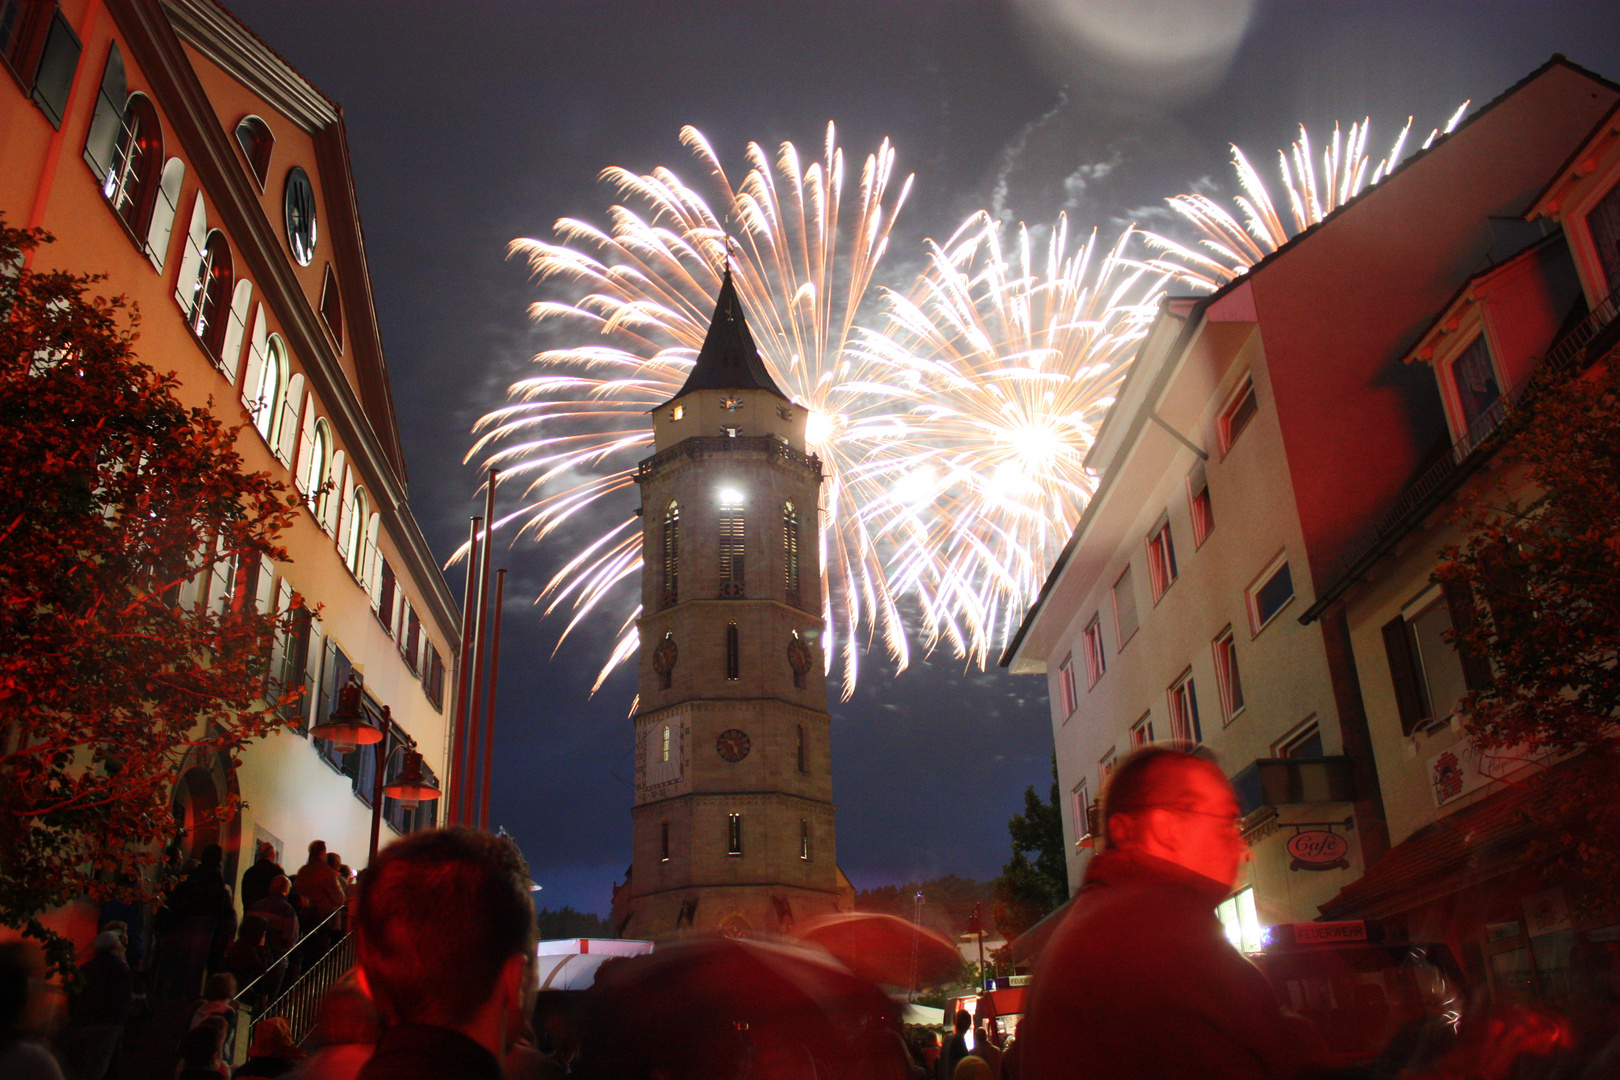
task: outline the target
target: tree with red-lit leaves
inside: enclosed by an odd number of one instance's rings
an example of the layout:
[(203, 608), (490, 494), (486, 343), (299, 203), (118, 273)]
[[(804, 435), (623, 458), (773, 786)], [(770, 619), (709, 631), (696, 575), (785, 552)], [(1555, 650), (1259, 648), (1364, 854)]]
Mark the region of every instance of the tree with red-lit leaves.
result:
[(1525, 811), (1538, 827), (1527, 857), (1548, 863), (1587, 911), (1620, 906), (1620, 625), (1620, 369), (1611, 361), (1532, 393), (1507, 419), (1496, 437), (1502, 477), (1490, 491), (1460, 511), (1469, 538), (1444, 550), (1436, 578), (1469, 587), (1479, 600), (1474, 615), (1454, 628), (1455, 641), (1467, 660), (1488, 662), (1488, 681), (1462, 701), (1467, 733), (1486, 751), (1560, 763), (1531, 780)]
[[(176, 395), (177, 379), (136, 359), (136, 316), (122, 300), (90, 295), (100, 277), (23, 268), (50, 238), (38, 230), (12, 230), (0, 219), (0, 549), (0, 923), (42, 940), (54, 969), (71, 971), (72, 945), (45, 926), (39, 916), (76, 898), (151, 900), (144, 872), (178, 834), (170, 809), (174, 785), (187, 766), (222, 750), (235, 766), (242, 747), (280, 724), (275, 705), (262, 699), (277, 616), (255, 610), (251, 576), (263, 557), (286, 559), (277, 534), (290, 525), (297, 501), (266, 473), (247, 472), (233, 445), (241, 428), (224, 425), (209, 409), (184, 407)], [(193, 603), (187, 581), (218, 579), (213, 604)]]

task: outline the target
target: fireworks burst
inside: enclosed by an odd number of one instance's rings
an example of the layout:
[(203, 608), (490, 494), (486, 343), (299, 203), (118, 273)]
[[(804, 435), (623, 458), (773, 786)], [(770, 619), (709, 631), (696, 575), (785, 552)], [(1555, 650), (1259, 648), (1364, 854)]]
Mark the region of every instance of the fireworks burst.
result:
[(907, 388), (906, 422), (912, 432), (903, 455), (888, 454), (866, 465), (862, 478), (881, 481), (888, 497), (868, 503), (868, 526), (888, 550), (892, 589), (919, 597), (927, 643), (947, 640), (957, 653), (985, 666), (990, 648), (1004, 640), (1038, 590), (1096, 486), (1083, 462), (1132, 356), (1155, 316), (1166, 276), (1129, 256), (1134, 228), (1105, 249), (1094, 232), (1072, 250), (1067, 219), (1061, 216), (1041, 244), (1020, 224), (1007, 251), (1000, 224), (981, 212), (968, 220), (945, 245), (931, 247), (928, 268), (909, 295), (890, 294), (890, 323), (883, 334), (867, 334), (861, 348), (889, 368), (888, 383)]
[[(1149, 242), (1172, 257), (1159, 268), (1189, 284), (1211, 290), (1245, 273), (1250, 267), (1385, 177), (1399, 164), (1414, 121), (1410, 116), (1386, 156), (1373, 167), (1366, 149), (1371, 120), (1352, 124), (1346, 137), (1336, 123), (1331, 140), (1322, 150), (1319, 175), (1309, 135), (1303, 125), (1290, 151), (1278, 151), (1280, 172), (1294, 229), (1286, 229), (1261, 176), (1238, 146), (1231, 146), (1233, 167), (1244, 195), (1233, 198), (1242, 220), (1208, 197), (1197, 194), (1181, 194), (1168, 200), (1172, 208), (1201, 233), (1196, 250), (1162, 237), (1149, 235)], [(1470, 102), (1465, 101), (1443, 127), (1434, 129), (1422, 145), (1425, 150), (1442, 134), (1449, 134), (1462, 120)]]
[[(720, 213), (668, 168), (641, 176), (616, 167), (603, 173), (625, 200), (609, 210), (609, 229), (567, 218), (556, 225), (557, 242), (518, 239), (510, 250), (527, 258), (536, 279), (572, 284), (583, 296), (573, 304), (542, 300), (529, 309), (537, 324), (567, 323), (593, 343), (546, 350), (533, 358), (539, 373), (512, 384), (509, 404), (484, 416), (474, 428), (480, 435), (469, 454), (503, 469), (502, 482), (522, 482), (524, 505), (502, 521), (541, 540), (588, 510), (599, 512), (632, 485), (635, 465), (654, 445), (648, 411), (678, 392), (701, 346), (728, 253), (757, 345), (779, 386), (809, 411), (809, 440), (825, 471), (820, 537), (827, 663), (840, 656), (845, 699), (857, 683), (862, 638), (880, 637), (900, 668), (908, 662), (904, 628), (876, 545), (861, 512), (865, 494), (857, 465), (899, 438), (895, 403), (905, 392), (878, 379), (877, 363), (848, 349), (857, 318), (912, 180), (893, 191), (894, 150), (886, 140), (863, 164), (856, 201), (844, 208), (845, 160), (830, 124), (822, 158), (805, 166), (793, 144), (783, 143), (774, 162), (757, 143), (747, 146), (748, 173), (734, 188), (702, 133), (687, 126), (680, 137), (708, 173)], [(566, 605), (573, 612), (559, 642), (589, 617), (632, 595), (641, 570), (641, 528), (629, 514), (566, 562), (540, 592), (548, 614)], [(620, 623), (617, 641), (592, 690), (638, 649), (636, 605)]]

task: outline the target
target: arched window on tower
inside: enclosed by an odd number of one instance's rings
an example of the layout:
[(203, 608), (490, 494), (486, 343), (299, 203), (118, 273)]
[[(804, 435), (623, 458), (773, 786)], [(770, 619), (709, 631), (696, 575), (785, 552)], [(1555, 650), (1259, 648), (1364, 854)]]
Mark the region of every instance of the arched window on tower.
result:
[(662, 590), (661, 607), (671, 606), (678, 601), (679, 569), (679, 508), (677, 500), (671, 500), (666, 509), (662, 542)]
[(799, 522), (797, 512), (793, 502), (790, 500), (783, 503), (783, 528), (785, 583), (785, 602), (797, 607), (800, 602)]
[(739, 680), (740, 675), (740, 645), (738, 624), (734, 621), (728, 623), (726, 631), (726, 680), (731, 681)]
[(191, 290), (191, 303), (186, 316), (192, 331), (217, 361), (222, 353), (234, 277), (231, 253), (223, 233), (216, 229), (209, 232), (202, 250), (202, 257)]
[(745, 597), (745, 511), (739, 499), (721, 502), (719, 523), (720, 585), (720, 597)]

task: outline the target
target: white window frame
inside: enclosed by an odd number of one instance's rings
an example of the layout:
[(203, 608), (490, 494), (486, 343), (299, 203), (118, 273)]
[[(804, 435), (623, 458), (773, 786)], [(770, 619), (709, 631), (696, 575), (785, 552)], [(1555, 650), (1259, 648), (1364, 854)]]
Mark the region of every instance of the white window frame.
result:
[(1167, 704), (1170, 732), (1172, 740), (1198, 745), (1202, 744), (1201, 721), (1197, 708), (1196, 687), (1192, 670), (1190, 666), (1167, 688)]
[[(1110, 594), (1113, 607), (1116, 632), (1116, 652), (1122, 652), (1125, 646), (1135, 635), (1140, 627), (1140, 613), (1137, 607), (1132, 568), (1128, 562), (1116, 579)], [(1125, 623), (1120, 617), (1120, 608), (1119, 599), (1122, 582), (1126, 585), (1130, 600), (1132, 615), (1132, 623), (1129, 634), (1125, 633)]]
[(1082, 641), (1088, 676), (1088, 692), (1106, 672), (1105, 648), (1103, 644), (1100, 611), (1092, 616), (1092, 618), (1083, 631)]
[[(1245, 602), (1251, 629), (1251, 637), (1257, 637), (1265, 628), (1273, 623), (1298, 598), (1298, 586), (1293, 580), (1292, 570), (1285, 550), (1269, 562), (1264, 570), (1255, 577), (1245, 592)], [(1289, 569), (1291, 594), (1271, 615), (1262, 620), (1259, 608), (1259, 592), (1284, 568)]]
[(1062, 715), (1066, 718), (1073, 715), (1078, 706), (1077, 688), (1073, 668), (1073, 653), (1065, 656), (1058, 669), (1058, 690), (1063, 711)]
[(1236, 656), (1236, 640), (1233, 626), (1227, 625), (1212, 641), (1212, 651), (1215, 667), (1218, 694), (1224, 726), (1232, 723), (1245, 710), (1246, 702), (1242, 693), (1242, 680), (1241, 669)]
[(1130, 727), (1128, 736), (1132, 752), (1154, 744), (1156, 740), (1152, 722), (1153, 718), (1151, 710), (1144, 714)]
[[(1209, 493), (1207, 469), (1202, 462), (1188, 474), (1186, 481), (1191, 528), (1195, 551), (1200, 549), (1213, 532), (1215, 525), (1212, 503)], [(1199, 505), (1199, 494), (1202, 494), (1207, 511), (1201, 511)]]
[(1178, 577), (1173, 541), (1168, 514), (1163, 514), (1148, 535), (1145, 542), (1146, 558), (1148, 565), (1153, 601), (1156, 606)]
[[(1246, 374), (1223, 405), (1217, 420), (1217, 441), (1220, 458), (1224, 460), (1248, 426), (1252, 424), (1259, 411), (1258, 398), (1251, 375)], [(1255, 395), (1255, 410), (1233, 431), (1232, 426), (1233, 417), (1237, 415), (1245, 398), (1250, 395)]]

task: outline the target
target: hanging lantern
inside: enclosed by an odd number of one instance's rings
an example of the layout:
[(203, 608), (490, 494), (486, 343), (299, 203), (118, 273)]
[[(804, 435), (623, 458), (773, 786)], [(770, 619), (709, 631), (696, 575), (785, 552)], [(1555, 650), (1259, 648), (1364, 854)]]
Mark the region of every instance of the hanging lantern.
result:
[(438, 799), (442, 793), (433, 778), (424, 775), (424, 764), (422, 754), (410, 750), (406, 756), (401, 771), (393, 783), (386, 785), (383, 789), (384, 794), (399, 801), (406, 811), (414, 811), (420, 802)]
[(362, 689), (360, 684), (351, 678), (340, 691), (338, 707), (327, 720), (311, 729), (313, 737), (330, 740), (338, 754), (347, 754), (362, 745), (370, 745), (383, 741), (384, 732), (368, 720), (361, 705)]

